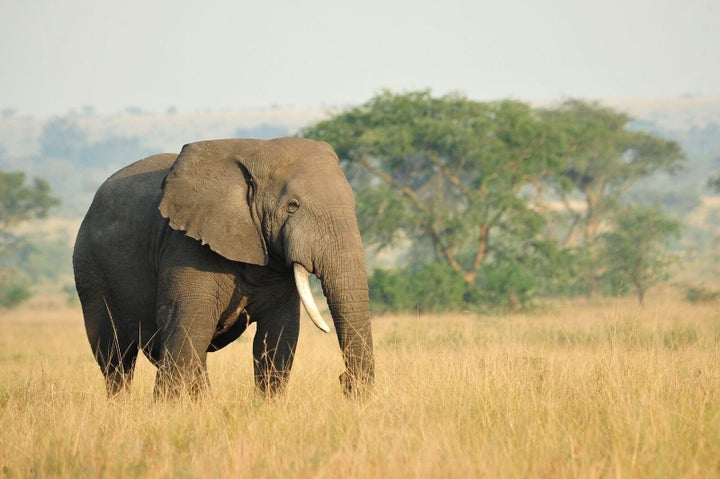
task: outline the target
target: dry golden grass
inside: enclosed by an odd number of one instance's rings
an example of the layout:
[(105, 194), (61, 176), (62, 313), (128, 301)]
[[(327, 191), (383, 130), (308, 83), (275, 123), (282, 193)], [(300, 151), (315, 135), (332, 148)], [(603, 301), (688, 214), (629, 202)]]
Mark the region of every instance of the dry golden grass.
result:
[(337, 379), (342, 367), (335, 337), (318, 332), (305, 320), (295, 366), (286, 396), (269, 403), (253, 395), (250, 333), (209, 359), (213, 396), (201, 402), (154, 403), (151, 398), (154, 369), (141, 358), (131, 394), (117, 401), (106, 401), (101, 376), (90, 354), (78, 309), (37, 303), (0, 315), (0, 474), (6, 477), (330, 477), (720, 477), (720, 313), (718, 305), (689, 305), (666, 293), (656, 292), (642, 310), (630, 299), (550, 304), (540, 314), (494, 317), (462, 315), (382, 317), (375, 320), (378, 389), (370, 400), (361, 405), (343, 399)]

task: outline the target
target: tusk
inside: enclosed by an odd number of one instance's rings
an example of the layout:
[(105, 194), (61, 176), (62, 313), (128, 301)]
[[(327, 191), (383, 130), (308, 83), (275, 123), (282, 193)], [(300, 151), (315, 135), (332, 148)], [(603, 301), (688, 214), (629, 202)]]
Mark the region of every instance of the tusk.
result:
[(294, 263), (293, 268), (296, 286), (303, 305), (313, 323), (321, 330), (325, 332), (330, 332), (330, 328), (323, 319), (315, 303), (310, 287), (308, 277), (309, 273), (303, 266), (297, 263)]

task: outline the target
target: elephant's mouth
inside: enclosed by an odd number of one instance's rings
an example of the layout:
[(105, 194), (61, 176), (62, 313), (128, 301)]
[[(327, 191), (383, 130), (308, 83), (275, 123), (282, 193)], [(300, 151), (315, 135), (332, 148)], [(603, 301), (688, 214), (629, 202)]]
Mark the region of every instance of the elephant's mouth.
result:
[(303, 305), (310, 318), (317, 327), (324, 332), (330, 332), (330, 329), (328, 325), (322, 317), (314, 300), (309, 283), (309, 272), (300, 263), (294, 263), (293, 268), (295, 283)]

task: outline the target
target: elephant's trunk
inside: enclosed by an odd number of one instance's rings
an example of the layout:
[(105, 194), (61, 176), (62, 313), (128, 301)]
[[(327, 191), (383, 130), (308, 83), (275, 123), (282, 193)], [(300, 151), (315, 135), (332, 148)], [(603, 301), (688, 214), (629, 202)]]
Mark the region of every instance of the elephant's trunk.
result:
[(340, 377), (345, 393), (349, 396), (360, 397), (366, 394), (374, 383), (374, 361), (367, 278), (364, 254), (359, 234), (356, 227), (351, 229), (350, 237), (340, 238), (338, 248), (330, 247), (325, 251), (324, 260), (316, 272), (321, 281), (322, 285), (334, 323), (346, 370)]
[(353, 396), (364, 394), (374, 381), (374, 367), (373, 344), (370, 320), (369, 302), (366, 275), (363, 258), (362, 267), (349, 267), (336, 275), (323, 278), (322, 282), (323, 288), (334, 323), (346, 370), (340, 377), (346, 394)]

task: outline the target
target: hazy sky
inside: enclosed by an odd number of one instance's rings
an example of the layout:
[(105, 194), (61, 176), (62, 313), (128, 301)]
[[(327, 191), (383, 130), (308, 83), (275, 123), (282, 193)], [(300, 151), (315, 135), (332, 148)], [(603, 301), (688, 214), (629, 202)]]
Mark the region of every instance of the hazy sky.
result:
[(15, 108), (21, 114), (40, 116), (62, 114), (89, 104), (101, 113), (116, 113), (132, 106), (163, 113), (171, 105), (181, 111), (281, 107), (313, 108), (363, 103), (384, 87), (399, 91), (430, 88), (438, 95), (457, 90), (478, 101), (509, 97), (530, 101), (577, 97), (592, 99), (608, 97), (670, 97), (690, 94), (720, 95), (720, 1), (712, 0), (369, 0), (349, 2), (342, 0), (206, 0), (195, 2), (179, 0), (125, 0), (119, 3), (93, 0), (0, 0), (0, 109)]

